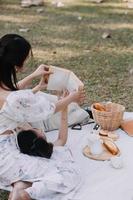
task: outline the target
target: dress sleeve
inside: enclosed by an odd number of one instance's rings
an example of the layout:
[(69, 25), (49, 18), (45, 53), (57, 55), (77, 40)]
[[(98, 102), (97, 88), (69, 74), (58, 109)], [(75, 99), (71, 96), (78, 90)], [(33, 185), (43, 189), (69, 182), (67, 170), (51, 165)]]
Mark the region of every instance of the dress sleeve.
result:
[(39, 93), (34, 94), (32, 91), (33, 90), (18, 90), (20, 91), (15, 91), (10, 93), (7, 98), (6, 101), (5, 106), (4, 104), (3, 109), (6, 115), (13, 120), (17, 121), (18, 122), (36, 122), (42, 120), (44, 120), (48, 118), (54, 113), (55, 109), (55, 104), (46, 99), (46, 96)]

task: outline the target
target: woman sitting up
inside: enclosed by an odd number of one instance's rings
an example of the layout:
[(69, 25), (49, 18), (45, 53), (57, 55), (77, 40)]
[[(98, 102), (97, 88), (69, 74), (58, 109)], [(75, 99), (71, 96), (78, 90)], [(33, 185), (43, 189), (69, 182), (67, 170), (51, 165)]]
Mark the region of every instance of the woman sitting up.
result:
[[(38, 169), (38, 173), (36, 167), (36, 164), (30, 167), (28, 167), (29, 163), (25, 163), (25, 167), (26, 166), (32, 171), (28, 174), (35, 172), (37, 177), (41, 174), (41, 177), (37, 181), (32, 184), (25, 190), (31, 198), (38, 199), (52, 199), (52, 198), (56, 199), (60, 198), (62, 199), (69, 194), (69, 197), (74, 195), (74, 190), (71, 192), (72, 189), (77, 190), (81, 183), (80, 175), (79, 170), (76, 165), (73, 159), (71, 151), (65, 145), (67, 141), (68, 134), (67, 117), (67, 107), (61, 111), (61, 115), (60, 124), (61, 124), (57, 140), (52, 143), (47, 141), (46, 137), (40, 131), (36, 129), (32, 129), (22, 130), (16, 135), (16, 143), (19, 151), (26, 156), (29, 155), (38, 159), (45, 158), (43, 162), (44, 162), (45, 167), (40, 167)], [(16, 184), (12, 193), (12, 198), (23, 190), (18, 189), (17, 184)], [(32, 170), (31, 167), (36, 169), (36, 170)], [(33, 177), (36, 175), (34, 173)], [(24, 159), (23, 162), (24, 164)]]
[[(17, 146), (21, 153), (27, 154), (29, 155), (43, 157), (47, 158), (51, 158), (51, 157), (53, 153), (54, 146), (63, 146), (66, 144), (68, 132), (67, 119), (67, 106), (65, 109), (61, 111), (61, 117), (60, 122), (61, 126), (60, 127), (59, 134), (58, 138), (54, 143), (48, 142), (44, 132), (43, 132), (40, 130), (34, 128), (33, 130), (32, 126), (30, 129), (30, 126), (26, 127), (20, 127), (18, 128), (19, 130), (17, 134), (16, 135), (16, 142)], [(65, 92), (64, 95), (67, 96), (68, 92)]]

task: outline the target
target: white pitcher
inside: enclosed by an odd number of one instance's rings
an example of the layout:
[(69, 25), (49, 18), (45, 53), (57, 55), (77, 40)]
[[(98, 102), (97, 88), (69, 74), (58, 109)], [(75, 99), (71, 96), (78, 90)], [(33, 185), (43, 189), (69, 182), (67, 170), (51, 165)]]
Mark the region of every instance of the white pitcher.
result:
[(88, 145), (90, 148), (91, 153), (95, 155), (98, 155), (102, 153), (103, 151), (102, 144), (102, 140), (101, 140), (99, 135), (94, 134), (90, 134), (88, 138)]

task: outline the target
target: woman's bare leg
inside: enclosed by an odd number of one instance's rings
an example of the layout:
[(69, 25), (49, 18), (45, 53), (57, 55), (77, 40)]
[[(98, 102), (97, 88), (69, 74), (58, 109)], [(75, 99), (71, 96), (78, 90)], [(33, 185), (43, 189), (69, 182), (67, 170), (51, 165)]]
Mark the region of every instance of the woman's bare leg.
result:
[(31, 200), (30, 196), (28, 194), (24, 189), (25, 189), (31, 186), (32, 184), (33, 183), (19, 181), (19, 182), (14, 183), (13, 186), (13, 190), (10, 194), (9, 196), (9, 200)]
[(11, 200), (12, 194), (12, 192), (10, 192), (8, 199), (9, 200)]

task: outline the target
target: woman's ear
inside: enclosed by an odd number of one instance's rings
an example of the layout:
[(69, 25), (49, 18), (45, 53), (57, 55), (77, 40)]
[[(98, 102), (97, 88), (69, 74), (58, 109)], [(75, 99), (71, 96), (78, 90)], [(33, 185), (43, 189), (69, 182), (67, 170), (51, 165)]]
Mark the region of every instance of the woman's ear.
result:
[(15, 68), (16, 74), (18, 71), (18, 67), (16, 65)]
[(16, 73), (21, 72), (25, 71), (24, 70), (24, 67), (23, 66), (21, 67), (15, 66), (15, 69)]

